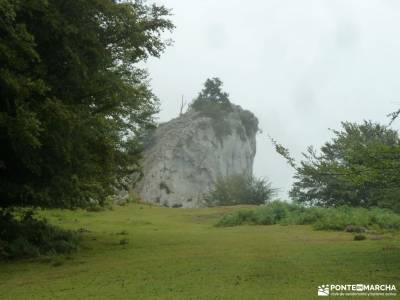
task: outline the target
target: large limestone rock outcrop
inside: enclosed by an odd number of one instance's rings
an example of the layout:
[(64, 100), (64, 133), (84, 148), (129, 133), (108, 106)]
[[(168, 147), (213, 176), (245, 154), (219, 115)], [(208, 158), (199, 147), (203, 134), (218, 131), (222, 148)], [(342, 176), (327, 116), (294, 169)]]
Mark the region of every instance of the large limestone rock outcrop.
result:
[(171, 207), (202, 207), (204, 194), (212, 189), (218, 178), (235, 174), (252, 174), (253, 162), (256, 151), (256, 134), (258, 130), (258, 121), (252, 113), (243, 109), (239, 106), (233, 105), (231, 111), (220, 114), (211, 114), (191, 110), (179, 117), (161, 125), (155, 131), (147, 148), (144, 153), (143, 166), (143, 177), (136, 186), (136, 190), (143, 201)]

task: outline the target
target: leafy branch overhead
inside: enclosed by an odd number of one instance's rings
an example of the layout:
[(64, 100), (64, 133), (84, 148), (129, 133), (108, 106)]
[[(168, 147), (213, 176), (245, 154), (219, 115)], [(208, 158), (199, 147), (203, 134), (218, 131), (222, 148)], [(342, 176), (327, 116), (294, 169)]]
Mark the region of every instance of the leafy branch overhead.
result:
[(285, 158), (288, 164), (295, 169), (297, 169), (296, 163), (294, 158), (291, 157), (289, 150), (279, 143), (269, 135), (268, 136), (271, 142), (275, 148), (275, 151), (279, 154), (284, 158)]

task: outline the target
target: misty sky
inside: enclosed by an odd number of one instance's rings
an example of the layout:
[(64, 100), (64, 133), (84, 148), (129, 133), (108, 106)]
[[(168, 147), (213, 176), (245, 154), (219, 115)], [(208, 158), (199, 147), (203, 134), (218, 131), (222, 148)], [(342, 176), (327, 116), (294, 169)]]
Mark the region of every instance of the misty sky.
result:
[[(146, 65), (152, 79), (151, 84), (161, 103), (160, 121), (167, 121), (177, 116), (182, 95), (189, 101), (196, 97), (207, 77), (220, 77), (224, 83), (224, 88), (230, 95), (230, 100), (253, 112), (258, 117), (263, 133), (257, 136), (257, 152), (254, 169), (256, 175), (269, 178), (275, 187), (280, 188), (284, 197), (291, 184), (293, 172), (283, 159), (275, 153), (267, 137), (268, 133), (290, 149), (293, 155), (298, 159), (309, 144), (319, 146), (330, 138), (329, 128), (338, 128), (341, 121), (361, 121), (365, 119), (388, 123), (386, 115), (400, 107), (400, 4), (398, 0), (262, 0), (237, 1), (233, 0), (160, 0), (155, 1), (173, 10), (172, 19), (177, 28), (170, 37), (175, 41), (173, 46), (167, 49), (160, 59), (150, 59)], [(396, 129), (400, 127), (400, 120), (393, 125)]]

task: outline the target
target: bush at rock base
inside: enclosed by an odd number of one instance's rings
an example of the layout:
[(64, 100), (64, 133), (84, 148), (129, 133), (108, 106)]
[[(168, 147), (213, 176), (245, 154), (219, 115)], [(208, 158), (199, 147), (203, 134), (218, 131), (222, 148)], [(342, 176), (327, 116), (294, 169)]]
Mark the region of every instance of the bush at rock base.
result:
[(244, 204), (264, 204), (270, 200), (276, 192), (276, 189), (272, 188), (270, 183), (266, 179), (253, 177), (253, 175), (240, 174), (232, 176), (223, 177), (218, 180), (213, 190), (205, 196), (205, 201), (208, 206), (224, 206)]

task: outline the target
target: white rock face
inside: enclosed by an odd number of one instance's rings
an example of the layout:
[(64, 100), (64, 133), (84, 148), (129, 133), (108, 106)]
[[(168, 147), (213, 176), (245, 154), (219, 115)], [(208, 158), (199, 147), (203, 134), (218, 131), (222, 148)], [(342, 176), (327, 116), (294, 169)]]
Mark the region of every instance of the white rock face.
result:
[(192, 110), (179, 117), (159, 126), (153, 135), (152, 140), (144, 154), (144, 158), (142, 163), (144, 176), (135, 188), (143, 201), (171, 207), (199, 207), (203, 205), (203, 196), (213, 188), (218, 178), (238, 174), (252, 174), (254, 157), (256, 152), (256, 133), (258, 129), (258, 121), (251, 112), (243, 110), (238, 106), (233, 105), (233, 110), (217, 120)]

